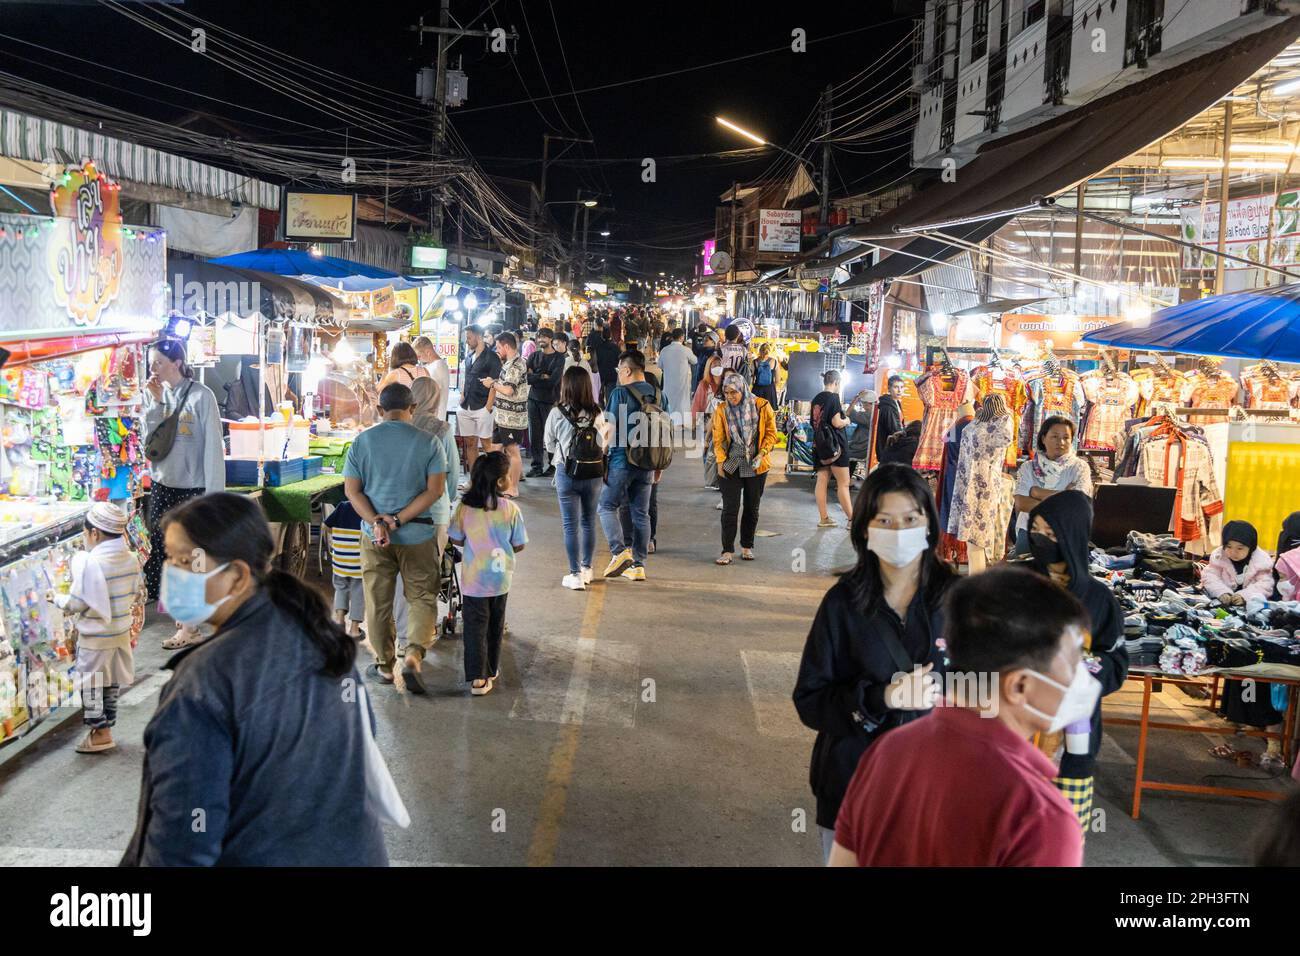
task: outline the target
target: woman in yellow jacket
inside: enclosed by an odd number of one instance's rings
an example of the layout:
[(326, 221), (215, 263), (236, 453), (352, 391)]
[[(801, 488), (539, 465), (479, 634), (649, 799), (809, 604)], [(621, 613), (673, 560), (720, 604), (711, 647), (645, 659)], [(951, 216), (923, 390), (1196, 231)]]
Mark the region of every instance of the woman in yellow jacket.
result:
[(774, 412), (769, 402), (752, 394), (739, 372), (727, 371), (724, 376), (722, 389), (724, 400), (714, 412), (712, 424), (713, 445), (718, 465), (718, 480), (722, 493), (722, 552), (715, 562), (720, 565), (731, 565), (742, 496), (745, 503), (739, 523), (742, 560), (753, 560), (754, 537), (758, 522), (759, 506), (770, 464), (770, 453), (777, 440)]

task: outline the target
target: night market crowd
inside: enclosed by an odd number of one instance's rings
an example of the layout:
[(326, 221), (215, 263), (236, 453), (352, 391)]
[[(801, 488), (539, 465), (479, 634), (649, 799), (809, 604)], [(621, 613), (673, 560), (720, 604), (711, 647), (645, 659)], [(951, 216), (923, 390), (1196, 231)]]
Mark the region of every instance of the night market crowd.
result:
[[(427, 338), (394, 346), (377, 394), (381, 420), (355, 436), (343, 467), (346, 500), (327, 519), (333, 596), (277, 568), (272, 534), (258, 503), (218, 482), (220, 427), (211, 392), (195, 380), (175, 342), (153, 347), (150, 423), (181, 423), (155, 473), (150, 564), (141, 571), (124, 546), (125, 513), (106, 503), (91, 507), (70, 593), (57, 598), (80, 621), (79, 667), (103, 688), (78, 751), (111, 750), (118, 693), (133, 681), (131, 640), (143, 600), (160, 600), (178, 626), (168, 680), (149, 726), (137, 825), (123, 862), (130, 865), (386, 865), (382, 824), (410, 822), (378, 747), (368, 691), (398, 682), (410, 695), (428, 694), (423, 660), (439, 635), (440, 597), (450, 573), (459, 578), (466, 690), (488, 696), (498, 682), (512, 576), (530, 537), (518, 496), (525, 481), (549, 482), (558, 500), (566, 560), (559, 587), (583, 592), (599, 578), (646, 582), (656, 545), (659, 481), (694, 434), (703, 435), (703, 485), (719, 497), (719, 566), (751, 559), (784, 396), (783, 360), (767, 345), (752, 349), (737, 324), (675, 329), (658, 310), (633, 309), (590, 315), (585, 329), (466, 330), (455, 424), (448, 422), (448, 367)], [(839, 527), (826, 502), (832, 478), (856, 560), (827, 590), (809, 630), (792, 697), (798, 717), (815, 732), (809, 775), (824, 858), (832, 865), (1081, 865), (1091, 818), (1095, 769), (1102, 738), (1101, 699), (1122, 686), (1129, 668), (1124, 609), (1091, 570), (1092, 486), (1073, 451), (1075, 422), (1048, 417), (1016, 482), (1015, 560), (962, 576), (941, 553), (941, 521), (932, 488), (910, 465), (917, 430), (902, 417), (903, 379), (895, 375), (880, 398), (861, 391), (845, 407), (833, 369), (810, 407), (818, 527)], [(1300, 516), (1288, 517), (1272, 557), (1246, 522), (1229, 522), (1201, 577), (1205, 595), (1229, 610), (1263, 596), (1292, 597), (1300, 580)], [(1300, 806), (1292, 796), (1259, 859), (1296, 864)], [(1274, 726), (1280, 715), (1225, 691), (1226, 716), (1244, 725)], [(1007, 409), (989, 402), (977, 420), (1000, 428)], [(597, 524), (610, 558), (597, 565)], [(205, 827), (190, 826), (193, 807), (205, 808)], [(357, 672), (362, 648), (374, 659)]]

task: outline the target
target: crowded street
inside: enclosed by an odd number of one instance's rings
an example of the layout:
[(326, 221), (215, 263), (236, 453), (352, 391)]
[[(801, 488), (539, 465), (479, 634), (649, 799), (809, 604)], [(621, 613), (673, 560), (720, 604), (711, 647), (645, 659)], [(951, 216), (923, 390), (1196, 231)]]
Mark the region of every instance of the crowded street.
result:
[[(1300, 0), (899, 0), (759, 13), (719, 4), (602, 5), (591, 0), (401, 0), (347, 10), (266, 0), (0, 2), (0, 864), (11, 905), (66, 946), (66, 930), (192, 942), (200, 900), (241, 900), (207, 942), (247, 946), (251, 927), (289, 926), (300, 945), (424, 941), (422, 896), (452, 874), (465, 938), (540, 925), (579, 886), (585, 910), (675, 928), (727, 913), (710, 873), (764, 881), (764, 897), (939, 928), (982, 927), (1011, 900), (1024, 929), (1104, 931), (1288, 929), (1277, 869), (1300, 862)], [(338, 931), (340, 888), (370, 904)], [(671, 867), (670, 915), (647, 904)]]

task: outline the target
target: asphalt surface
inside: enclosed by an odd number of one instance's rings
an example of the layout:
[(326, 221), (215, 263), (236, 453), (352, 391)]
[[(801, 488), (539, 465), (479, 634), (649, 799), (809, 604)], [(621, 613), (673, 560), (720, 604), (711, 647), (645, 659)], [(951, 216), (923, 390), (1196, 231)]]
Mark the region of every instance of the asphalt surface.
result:
[[(519, 499), (531, 541), (521, 556), (509, 602), (501, 681), (492, 695), (473, 699), (462, 681), (460, 640), (439, 641), (424, 668), (428, 697), (413, 697), (398, 687), (371, 688), (382, 748), (413, 820), (408, 830), (388, 829), (389, 856), (398, 865), (817, 865), (822, 861), (806, 773), (813, 734), (799, 724), (789, 698), (807, 628), (834, 571), (853, 562), (844, 528), (818, 530), (810, 476), (783, 477), (779, 453), (763, 501), (756, 560), (718, 568), (719, 522), (716, 493), (703, 490), (699, 460), (678, 458), (660, 486), (658, 550), (647, 562), (648, 581), (599, 580), (583, 593), (559, 587), (566, 566), (557, 505), (549, 480), (528, 480)], [(83, 732), (78, 720), (69, 720), (11, 758), (0, 751), (0, 864), (110, 865), (116, 862), (134, 827), (144, 733), (163, 679), (160, 641), (171, 629), (159, 620), (145, 630), (137, 656), (137, 685), (124, 696), (113, 753), (80, 756), (72, 750)], [(1137, 746), (1136, 728), (1108, 730), (1097, 782), (1096, 820), (1086, 845), (1088, 865), (1221, 865), (1247, 861), (1253, 832), (1264, 823), (1269, 806), (1261, 801), (1147, 793), (1140, 821), (1129, 817)], [(1220, 784), (1281, 790), (1283, 783), (1207, 755), (1220, 735), (1152, 732), (1147, 777), (1202, 784), (1216, 774), (1245, 778)], [(1167, 687), (1153, 705), (1163, 720), (1204, 720), (1201, 704)], [(1135, 713), (1141, 694), (1127, 689), (1109, 700), (1108, 711)], [(598, 531), (597, 574), (608, 558)]]

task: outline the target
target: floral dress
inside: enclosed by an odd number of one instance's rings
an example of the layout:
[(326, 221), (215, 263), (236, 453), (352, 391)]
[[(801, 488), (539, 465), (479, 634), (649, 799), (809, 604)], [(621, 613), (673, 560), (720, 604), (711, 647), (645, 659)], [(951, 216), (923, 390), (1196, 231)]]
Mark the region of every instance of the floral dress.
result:
[(947, 530), (957, 539), (975, 547), (993, 551), (995, 559), (1003, 556), (1000, 544), (1006, 541), (1006, 525), (998, 520), (1000, 500), (1005, 496), (1003, 476), (1006, 448), (1012, 443), (1014, 430), (1012, 418), (1009, 416), (989, 422), (973, 421), (963, 431)]

